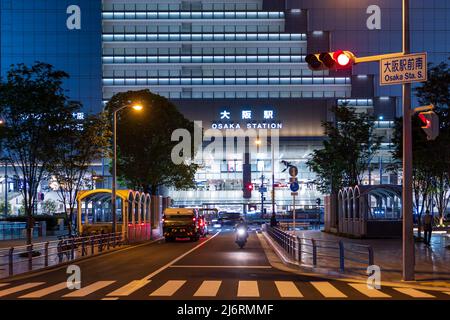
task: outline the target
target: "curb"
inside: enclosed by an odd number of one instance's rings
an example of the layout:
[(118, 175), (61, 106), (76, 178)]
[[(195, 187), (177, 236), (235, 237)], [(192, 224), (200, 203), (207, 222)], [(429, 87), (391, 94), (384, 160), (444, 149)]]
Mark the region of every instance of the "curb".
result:
[[(307, 266), (303, 266), (286, 256), (279, 247), (267, 234), (266, 232), (262, 232), (264, 239), (285, 266), (287, 266), (289, 272), (305, 276), (321, 277), (330, 280), (355, 283), (367, 283), (367, 279), (361, 277), (349, 276), (333, 271), (321, 268), (316, 268)], [(424, 285), (416, 281), (402, 281), (398, 282), (390, 281), (381, 281), (381, 285), (386, 287), (411, 288), (422, 290), (445, 292), (450, 292), (450, 287), (443, 287)]]

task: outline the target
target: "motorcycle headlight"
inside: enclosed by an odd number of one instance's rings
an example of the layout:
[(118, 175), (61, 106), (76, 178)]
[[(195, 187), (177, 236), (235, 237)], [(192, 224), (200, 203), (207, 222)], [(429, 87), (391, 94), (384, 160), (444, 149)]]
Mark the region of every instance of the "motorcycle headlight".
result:
[(238, 235), (242, 236), (245, 235), (245, 231), (246, 233), (245, 229), (244, 229), (241, 228), (237, 230)]

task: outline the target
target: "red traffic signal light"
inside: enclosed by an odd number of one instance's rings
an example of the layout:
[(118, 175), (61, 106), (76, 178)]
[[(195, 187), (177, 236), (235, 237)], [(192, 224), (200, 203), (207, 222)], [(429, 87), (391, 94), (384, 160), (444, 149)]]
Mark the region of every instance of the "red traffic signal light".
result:
[(253, 187), (254, 188), (252, 183), (248, 183), (250, 184), (246, 184), (245, 188), (250, 191), (253, 191)]
[(244, 187), (243, 194), (244, 199), (250, 199), (252, 196), (252, 192), (254, 188), (252, 183), (247, 183), (243, 185), (245, 186)]
[(427, 139), (430, 140), (434, 140), (439, 134), (439, 118), (437, 114), (435, 112), (431, 111), (426, 111), (428, 112), (423, 112), (419, 113), (419, 117), (422, 122), (423, 122), (423, 126), (421, 127), (427, 135)]
[(335, 70), (344, 69), (350, 68), (355, 62), (355, 56), (352, 52), (340, 50), (335, 52), (326, 52), (318, 54), (310, 54), (306, 56), (305, 60), (308, 64), (308, 67), (312, 70), (324, 70), (331, 69)]

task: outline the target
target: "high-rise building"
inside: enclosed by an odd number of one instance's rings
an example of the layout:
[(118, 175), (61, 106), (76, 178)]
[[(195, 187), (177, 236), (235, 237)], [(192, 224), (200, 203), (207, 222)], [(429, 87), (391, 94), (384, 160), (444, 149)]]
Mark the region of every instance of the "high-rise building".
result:
[[(320, 195), (313, 186), (314, 175), (306, 168), (306, 161), (313, 150), (320, 147), (323, 137), (321, 122), (331, 120), (330, 107), (338, 103), (346, 103), (364, 111), (382, 108), (394, 110), (379, 120), (379, 126), (389, 131), (395, 110), (395, 100), (374, 98), (373, 76), (359, 75), (352, 76), (351, 71), (310, 71), (304, 60), (307, 53), (330, 50), (328, 33), (308, 29), (308, 12), (301, 9), (286, 9), (283, 5), (272, 9), (267, 1), (255, 0), (151, 1), (103, 0), (103, 95), (105, 102), (119, 91), (147, 89), (171, 99), (186, 116), (193, 120), (202, 121), (204, 128), (220, 129), (224, 134), (237, 128), (280, 128), (280, 146), (275, 163), (276, 204), (280, 210), (292, 202), (288, 185), (289, 178), (279, 163), (283, 160), (295, 164), (299, 169), (300, 192), (298, 201), (303, 205), (313, 204)], [(202, 167), (196, 174), (198, 190), (186, 191), (170, 190), (169, 194), (179, 205), (200, 204), (223, 205), (229, 208), (242, 206), (243, 164), (242, 153), (231, 159), (203, 159)], [(271, 186), (272, 159), (266, 154), (251, 154), (252, 180), (256, 186), (252, 199), (244, 202), (255, 203), (260, 201), (259, 186)], [(386, 144), (376, 163), (390, 162)], [(270, 191), (262, 195), (270, 202)]]

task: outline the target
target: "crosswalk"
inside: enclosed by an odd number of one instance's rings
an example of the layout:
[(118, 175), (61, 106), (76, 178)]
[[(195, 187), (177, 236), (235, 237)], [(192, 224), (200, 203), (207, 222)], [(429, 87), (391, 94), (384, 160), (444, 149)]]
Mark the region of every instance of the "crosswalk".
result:
[(0, 284), (0, 298), (37, 299), (44, 299), (50, 296), (53, 299), (57, 297), (64, 299), (85, 298), (93, 298), (107, 300), (116, 300), (127, 297), (133, 298), (135, 293), (140, 290), (139, 298), (158, 298), (183, 297), (187, 298), (191, 297), (200, 299), (205, 298), (221, 298), (226, 290), (226, 297), (230, 298), (230, 293), (235, 298), (265, 298), (269, 290), (271, 293), (270, 298), (291, 299), (307, 299), (320, 297), (324, 299), (347, 299), (358, 298), (381, 299), (421, 299), (450, 298), (450, 291), (428, 291), (407, 287), (384, 287), (380, 290), (368, 288), (364, 283), (313, 281), (298, 282), (292, 281), (271, 281), (243, 280), (239, 281), (225, 280), (206, 280), (202, 281), (186, 280), (171, 280), (155, 282), (149, 279), (132, 281), (122, 285), (116, 281), (97, 281), (86, 285), (77, 290), (68, 290), (66, 282), (47, 284), (43, 282), (34, 282), (19, 284)]

